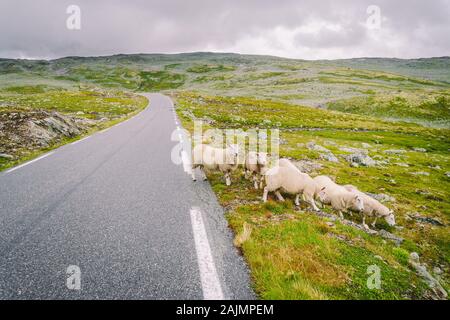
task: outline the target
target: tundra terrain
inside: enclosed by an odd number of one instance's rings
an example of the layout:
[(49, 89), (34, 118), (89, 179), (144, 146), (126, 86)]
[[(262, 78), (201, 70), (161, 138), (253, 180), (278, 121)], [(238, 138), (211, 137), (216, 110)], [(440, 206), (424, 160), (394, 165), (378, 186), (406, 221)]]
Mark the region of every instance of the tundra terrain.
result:
[[(305, 205), (295, 207), (291, 196), (281, 203), (274, 199), (261, 204), (262, 190), (255, 190), (239, 169), (233, 175), (233, 184), (227, 188), (221, 174), (209, 174), (211, 185), (220, 203), (225, 209), (228, 222), (236, 236), (235, 244), (241, 251), (250, 269), (255, 292), (263, 299), (446, 299), (449, 288), (450, 236), (450, 61), (448, 57), (410, 60), (388, 59), (358, 59), (327, 61), (311, 61), (232, 54), (193, 53), (172, 55), (149, 54), (96, 57), (68, 57), (50, 61), (0, 59), (0, 171), (13, 166), (63, 144), (121, 121), (142, 110), (148, 101), (138, 94), (144, 92), (161, 92), (173, 98), (178, 116), (187, 130), (193, 130), (194, 120), (204, 121), (205, 128), (280, 129), (280, 156), (292, 159), (299, 168), (313, 176), (327, 174), (341, 184), (351, 184), (374, 196), (395, 212), (397, 227), (390, 227), (380, 219), (375, 229), (384, 231), (375, 235), (333, 218), (331, 209), (325, 206), (323, 216), (310, 212)], [(375, 289), (367, 285), (372, 266), (380, 270), (381, 287)], [(361, 217), (354, 215), (345, 218), (356, 225), (361, 223)]]

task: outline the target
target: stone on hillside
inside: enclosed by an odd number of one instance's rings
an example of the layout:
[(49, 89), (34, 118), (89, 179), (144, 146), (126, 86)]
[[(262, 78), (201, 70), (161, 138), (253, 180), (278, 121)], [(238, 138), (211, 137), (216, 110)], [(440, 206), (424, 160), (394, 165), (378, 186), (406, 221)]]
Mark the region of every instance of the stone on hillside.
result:
[(395, 165), (402, 167), (408, 167), (410, 166), (406, 163), (395, 163)]
[(371, 145), (367, 143), (363, 143), (361, 144), (362, 148), (367, 149), (371, 148)]
[(322, 169), (322, 165), (319, 163), (309, 160), (301, 160), (297, 161), (292, 161), (295, 166), (301, 171), (305, 173), (310, 173), (316, 171), (318, 171)]
[(336, 163), (340, 162), (339, 161), (339, 160), (333, 153), (329, 152), (327, 153), (323, 153), (319, 155), (320, 159)]
[(413, 150), (417, 152), (423, 152), (424, 153), (428, 151), (424, 148), (418, 148), (414, 147)]
[(307, 143), (306, 147), (310, 150), (321, 152), (329, 153), (331, 151), (326, 148), (317, 144), (314, 142), (311, 142)]
[(339, 149), (341, 150), (340, 151), (346, 152), (349, 153), (354, 153), (358, 154), (356, 153), (368, 154), (368, 150), (364, 149), (355, 148), (349, 147), (343, 147)]
[(447, 291), (443, 288), (438, 279), (434, 277), (429, 273), (425, 264), (420, 262), (419, 255), (415, 252), (411, 252), (409, 260), (409, 264), (414, 268), (416, 272), (423, 280), (428, 286), (431, 290), (433, 299), (437, 299), (446, 300), (448, 296)]
[(377, 194), (370, 193), (366, 192), (366, 194), (375, 199), (381, 202), (395, 202), (396, 200), (395, 198), (383, 193)]
[(15, 158), (11, 155), (4, 153), (0, 153), (0, 158), (2, 158), (10, 160), (14, 159)]
[(427, 172), (414, 172), (410, 174), (413, 174), (411, 175), (418, 176), (427, 176), (431, 175)]
[(372, 167), (377, 165), (377, 161), (371, 158), (368, 154), (364, 153), (352, 153), (354, 154), (346, 155), (345, 158), (353, 167), (354, 165), (355, 164), (360, 165), (368, 167)]
[(445, 175), (450, 178), (450, 172), (446, 172)]
[(406, 153), (406, 150), (400, 149), (391, 149), (389, 150), (385, 150), (384, 153), (387, 154), (394, 155), (398, 155)]

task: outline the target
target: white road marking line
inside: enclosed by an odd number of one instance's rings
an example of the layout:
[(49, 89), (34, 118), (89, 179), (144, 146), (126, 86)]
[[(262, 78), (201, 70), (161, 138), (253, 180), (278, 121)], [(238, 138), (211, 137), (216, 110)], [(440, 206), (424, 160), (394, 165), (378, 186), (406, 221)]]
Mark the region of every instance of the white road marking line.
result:
[(37, 158), (32, 160), (25, 163), (12, 168), (6, 171), (6, 173), (9, 173), (14, 171), (18, 169), (23, 167), (40, 160), (44, 158), (49, 156), (55, 152), (50, 152), (48, 153), (43, 155)]
[(86, 137), (76, 141), (72, 142), (71, 145), (74, 145), (79, 143), (90, 138), (92, 136), (88, 136)]
[(99, 132), (99, 133), (103, 133), (109, 130), (111, 128), (108, 128), (104, 129), (100, 131)]
[(195, 243), (200, 274), (203, 296), (205, 300), (224, 300), (224, 297), (219, 279), (217, 274), (212, 255), (201, 213), (200, 208), (193, 207), (190, 211), (191, 220)]

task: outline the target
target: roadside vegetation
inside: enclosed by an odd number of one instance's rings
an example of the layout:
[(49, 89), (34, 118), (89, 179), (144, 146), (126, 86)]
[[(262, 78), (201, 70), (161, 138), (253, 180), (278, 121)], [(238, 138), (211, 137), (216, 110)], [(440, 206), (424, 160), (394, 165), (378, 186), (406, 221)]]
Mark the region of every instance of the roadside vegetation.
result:
[(3, 88), (0, 93), (0, 171), (37, 156), (54, 148), (75, 140), (83, 136), (108, 127), (123, 120), (141, 110), (148, 104), (146, 98), (129, 93), (85, 87), (81, 90), (71, 90), (43, 85), (35, 85), (33, 86), (14, 86)]
[[(382, 197), (386, 205), (395, 210), (398, 227), (390, 227), (381, 221), (376, 226), (404, 240), (399, 242), (368, 234), (361, 230), (310, 212), (303, 206), (295, 207), (290, 197), (283, 203), (272, 200), (265, 204), (261, 203), (262, 190), (253, 190), (251, 182), (244, 179), (239, 171), (234, 173), (232, 187), (227, 187), (219, 174), (209, 175), (213, 189), (224, 208), (230, 225), (237, 237), (235, 242), (250, 266), (256, 292), (264, 299), (436, 299), (436, 294), (416, 271), (410, 261), (412, 252), (418, 253), (427, 270), (449, 291), (450, 235), (449, 231), (450, 197), (450, 57), (410, 60), (386, 59), (355, 59), (332, 61), (312, 61), (281, 59), (276, 57), (229, 54), (193, 53), (169, 55), (122, 55), (86, 58), (70, 57), (49, 61), (36, 61), (0, 59), (0, 170), (67, 142), (120, 121), (136, 113), (146, 105), (146, 99), (136, 94), (145, 91), (160, 91), (173, 96), (179, 116), (187, 130), (193, 130), (193, 120), (202, 120), (205, 128), (280, 129), (280, 156), (290, 158), (306, 172), (313, 176), (324, 174), (333, 177), (339, 184), (352, 184), (364, 191)], [(381, 289), (368, 289), (368, 267), (374, 265), (381, 269)], [(362, 158), (362, 163), (351, 162), (354, 154)], [(360, 217), (354, 215), (350, 220), (360, 224)]]
[[(310, 108), (278, 102), (240, 97), (219, 97), (183, 91), (175, 96), (177, 111), (185, 127), (192, 131), (194, 120), (203, 120), (207, 127), (226, 128), (280, 128), (281, 156), (295, 160), (312, 176), (325, 174), (335, 178), (340, 184), (352, 184), (367, 192), (388, 195), (390, 200), (385, 204), (395, 210), (398, 228), (393, 228), (380, 221), (378, 226), (404, 239), (401, 244), (375, 236), (335, 221), (330, 221), (309, 211), (305, 207), (295, 208), (292, 197), (283, 203), (272, 200), (265, 204), (261, 202), (262, 190), (253, 190), (251, 182), (244, 179), (240, 170), (234, 174), (232, 187), (226, 187), (220, 173), (208, 176), (220, 202), (226, 209), (229, 223), (237, 235), (241, 235), (245, 225), (252, 230), (250, 236), (240, 243), (241, 249), (250, 266), (257, 292), (264, 299), (418, 299), (432, 297), (430, 290), (409, 264), (409, 255), (416, 251), (431, 269), (447, 270), (450, 256), (449, 245), (450, 183), (449, 172), (450, 130), (436, 129), (409, 123), (382, 120), (378, 118), (325, 110), (314, 110)], [(365, 149), (370, 157), (377, 160), (377, 165), (352, 167), (346, 160), (347, 151)], [(368, 278), (367, 267), (375, 265), (381, 269), (382, 283), (380, 290), (368, 289), (366, 282)], [(340, 161), (331, 162), (321, 158), (322, 148), (319, 152), (310, 146), (323, 146)], [(360, 217), (354, 216), (352, 220), (361, 224)], [(448, 284), (446, 274), (442, 281)]]

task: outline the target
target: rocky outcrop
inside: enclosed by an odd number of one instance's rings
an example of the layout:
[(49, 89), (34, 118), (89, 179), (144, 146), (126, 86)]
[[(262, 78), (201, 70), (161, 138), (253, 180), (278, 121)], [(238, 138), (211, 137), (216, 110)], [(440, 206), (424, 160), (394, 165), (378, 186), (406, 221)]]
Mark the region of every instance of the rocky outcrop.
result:
[(438, 279), (431, 274), (427, 269), (426, 264), (420, 262), (419, 255), (415, 252), (411, 252), (409, 259), (409, 264), (414, 268), (416, 272), (423, 280), (428, 286), (430, 290), (430, 298), (437, 300), (446, 300), (448, 296), (447, 291), (443, 288)]
[(91, 126), (95, 124), (94, 121), (62, 114), (57, 112), (50, 112), (42, 110), (34, 111), (20, 111), (10, 112), (8, 111), (0, 113), (0, 153), (2, 157), (11, 160), (20, 156), (22, 152), (30, 152), (38, 149), (47, 147), (65, 138), (75, 137), (85, 131)]

